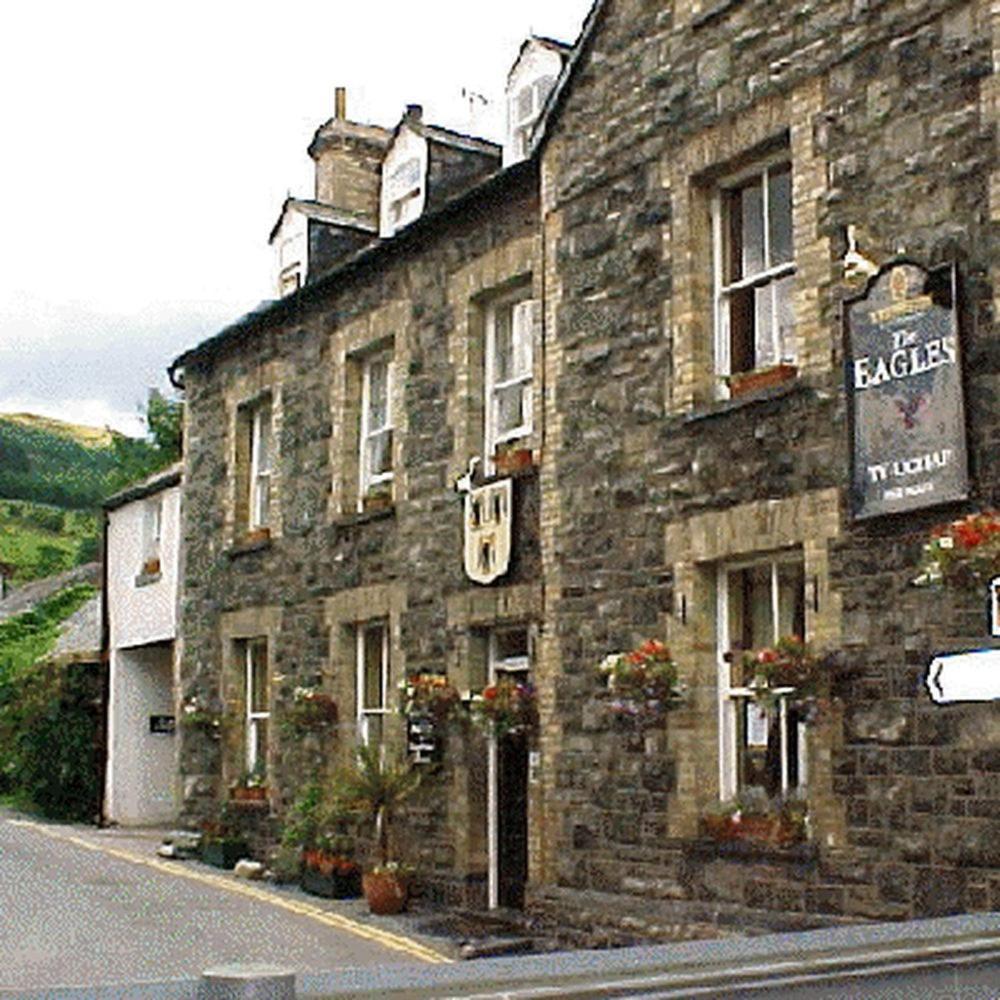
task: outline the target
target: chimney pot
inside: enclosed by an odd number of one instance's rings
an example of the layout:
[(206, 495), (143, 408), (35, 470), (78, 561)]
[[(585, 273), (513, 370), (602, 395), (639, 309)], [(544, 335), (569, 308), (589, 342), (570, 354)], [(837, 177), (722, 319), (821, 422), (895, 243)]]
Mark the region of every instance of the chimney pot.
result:
[(346, 119), (346, 88), (341, 86), (335, 87), (335, 118), (342, 121)]
[(406, 107), (406, 117), (419, 121), (422, 119), (423, 107), (419, 104), (408, 104)]

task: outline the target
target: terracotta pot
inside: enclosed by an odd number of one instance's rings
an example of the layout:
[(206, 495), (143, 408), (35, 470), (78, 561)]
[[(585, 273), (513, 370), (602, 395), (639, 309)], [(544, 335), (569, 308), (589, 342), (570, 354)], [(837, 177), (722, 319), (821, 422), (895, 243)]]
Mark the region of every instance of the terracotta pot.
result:
[(728, 380), (730, 395), (733, 399), (759, 390), (773, 387), (795, 378), (797, 374), (796, 366), (788, 364), (779, 364), (767, 368), (731, 375)]
[(252, 530), (247, 533), (245, 540), (246, 544), (256, 544), (265, 542), (270, 539), (270, 529), (267, 527), (261, 527)]
[(390, 509), (393, 505), (393, 499), (391, 493), (375, 493), (366, 495), (363, 499), (362, 504), (364, 512), (370, 512)]
[(363, 875), (362, 882), (363, 891), (371, 913), (378, 915), (390, 915), (402, 912), (406, 907), (408, 899), (408, 885), (404, 878), (393, 872), (368, 872)]
[(509, 474), (518, 472), (533, 467), (532, 452), (530, 448), (515, 448), (498, 451), (494, 458), (494, 465), (498, 474)]
[(160, 572), (160, 559), (157, 557), (146, 559), (143, 565), (143, 574), (149, 576), (157, 574)]

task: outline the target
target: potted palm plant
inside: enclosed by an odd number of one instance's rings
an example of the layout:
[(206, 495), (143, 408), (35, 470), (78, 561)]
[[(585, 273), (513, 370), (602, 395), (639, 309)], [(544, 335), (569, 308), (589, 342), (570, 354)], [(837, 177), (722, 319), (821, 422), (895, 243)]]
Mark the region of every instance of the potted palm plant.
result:
[(363, 814), (373, 823), (377, 849), (378, 863), (362, 877), (362, 887), (371, 912), (377, 914), (397, 913), (404, 909), (408, 900), (408, 871), (402, 863), (391, 856), (390, 827), (394, 816), (419, 785), (420, 777), (406, 757), (399, 754), (391, 756), (380, 746), (373, 743), (357, 747), (354, 766), (343, 772), (339, 779), (340, 793), (355, 812)]

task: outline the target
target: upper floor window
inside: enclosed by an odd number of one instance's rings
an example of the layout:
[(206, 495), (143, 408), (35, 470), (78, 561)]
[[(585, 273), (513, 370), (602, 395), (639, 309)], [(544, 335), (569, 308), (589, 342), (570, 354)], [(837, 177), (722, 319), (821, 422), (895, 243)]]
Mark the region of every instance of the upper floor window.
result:
[(715, 201), (713, 234), (715, 265), (716, 309), (716, 373), (723, 376), (795, 361), (794, 326), (792, 303), (795, 270), (792, 233), (792, 172), (787, 162), (778, 162), (721, 188)]
[(485, 376), (486, 456), (492, 456), (497, 445), (528, 435), (532, 430), (532, 384), (534, 331), (540, 311), (538, 300), (505, 298), (494, 303), (487, 309), (486, 322)]
[(398, 228), (420, 213), (417, 204), (421, 191), (421, 160), (414, 156), (395, 167), (388, 180), (390, 195), (389, 207), (390, 219), (393, 228)]
[(389, 628), (385, 619), (361, 624), (356, 629), (357, 658), (356, 701), (359, 738), (367, 745), (381, 745), (384, 740), (385, 718), (390, 712), (388, 703), (389, 681)]
[(249, 514), (248, 526), (251, 531), (270, 527), (271, 480), (273, 452), (273, 414), (271, 401), (269, 397), (262, 400), (252, 408), (248, 425), (250, 437)]
[(772, 707), (757, 701), (743, 674), (742, 653), (774, 646), (781, 637), (805, 634), (804, 568), (800, 553), (790, 553), (747, 564), (726, 565), (720, 568), (718, 586), (718, 619), (720, 730), (721, 791), (725, 799), (749, 788), (761, 788), (770, 798), (791, 793), (805, 786), (804, 726), (789, 700), (790, 690), (779, 695)]
[(391, 404), (393, 367), (389, 354), (379, 354), (365, 358), (362, 364), (362, 385), (359, 468), (360, 472), (360, 498), (362, 502), (375, 485), (391, 483), (393, 476), (392, 456), (393, 446), (393, 434)]
[(162, 528), (162, 497), (147, 499), (143, 507), (143, 537), (142, 541), (143, 563), (142, 572), (149, 575), (160, 573), (160, 555)]

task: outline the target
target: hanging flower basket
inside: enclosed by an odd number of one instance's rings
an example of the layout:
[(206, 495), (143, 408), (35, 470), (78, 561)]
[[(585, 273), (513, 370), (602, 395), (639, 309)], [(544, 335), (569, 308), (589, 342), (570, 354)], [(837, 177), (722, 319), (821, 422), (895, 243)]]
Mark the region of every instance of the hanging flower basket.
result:
[(609, 655), (599, 665), (599, 673), (606, 679), (607, 689), (612, 695), (608, 708), (614, 717), (641, 731), (662, 722), (667, 713), (681, 704), (686, 691), (679, 681), (677, 667), (668, 648), (657, 639), (650, 639), (629, 652)]
[(753, 692), (754, 701), (773, 709), (782, 697), (787, 698), (788, 704), (798, 710), (801, 722), (812, 722), (818, 718), (825, 703), (821, 697), (826, 677), (822, 660), (813, 653), (808, 643), (795, 635), (782, 637), (775, 646), (745, 653), (743, 657), (744, 682)]
[(292, 702), (283, 712), (281, 722), (282, 731), (287, 735), (294, 736), (326, 729), (335, 725), (338, 718), (338, 709), (335, 700), (329, 695), (314, 687), (297, 687), (294, 692)]
[(400, 713), (408, 719), (430, 719), (436, 727), (443, 727), (456, 718), (461, 705), (461, 697), (458, 691), (448, 680), (446, 676), (441, 674), (422, 673), (409, 676), (400, 682)]
[(502, 677), (473, 698), (470, 705), (472, 723), (487, 735), (500, 739), (504, 736), (531, 735), (537, 727), (537, 710), (535, 689), (530, 683), (516, 680), (510, 677)]
[(194, 731), (202, 731), (216, 739), (220, 738), (222, 727), (222, 713), (207, 707), (196, 697), (190, 697), (182, 704), (180, 716), (180, 723), (182, 727)]
[(920, 573), (912, 582), (917, 586), (943, 585), (972, 591), (981, 590), (988, 586), (991, 580), (1000, 575), (1000, 511), (987, 510), (932, 528), (930, 540), (924, 545)]

